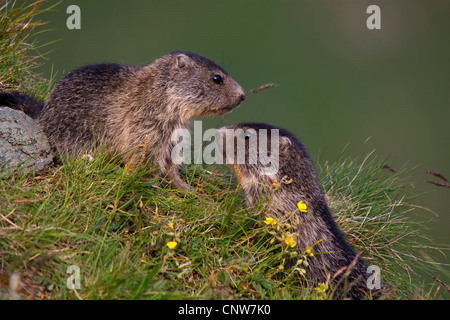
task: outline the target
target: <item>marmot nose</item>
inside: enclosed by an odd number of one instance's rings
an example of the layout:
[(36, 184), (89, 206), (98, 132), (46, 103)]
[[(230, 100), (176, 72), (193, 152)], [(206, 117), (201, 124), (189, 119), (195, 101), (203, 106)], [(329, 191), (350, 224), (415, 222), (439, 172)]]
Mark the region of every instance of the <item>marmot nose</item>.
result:
[(245, 94), (241, 94), (243, 95), (240, 95), (240, 99), (241, 101), (245, 100), (245, 96), (246, 98)]

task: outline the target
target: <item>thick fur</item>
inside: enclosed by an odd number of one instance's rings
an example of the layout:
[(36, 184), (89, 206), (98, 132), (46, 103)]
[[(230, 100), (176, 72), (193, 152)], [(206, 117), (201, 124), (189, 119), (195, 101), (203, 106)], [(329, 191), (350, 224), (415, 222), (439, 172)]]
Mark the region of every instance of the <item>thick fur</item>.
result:
[[(195, 117), (219, 115), (226, 113), (237, 107), (245, 97), (245, 93), (238, 83), (222, 68), (210, 60), (191, 52), (177, 51), (168, 54), (156, 60), (150, 65), (139, 67), (108, 63), (84, 66), (70, 73), (60, 81), (50, 95), (38, 120), (52, 144), (62, 153), (70, 153), (77, 156), (93, 145), (97, 146), (101, 144), (107, 147), (109, 154), (119, 154), (124, 163), (130, 161), (133, 151), (144, 144), (147, 136), (146, 160), (153, 159), (153, 163), (159, 167), (159, 175), (167, 178), (175, 187), (188, 189), (187, 183), (178, 176), (178, 167), (173, 165), (171, 159), (171, 150), (174, 144), (171, 140), (171, 135), (175, 129), (187, 128), (191, 119)], [(218, 75), (223, 80), (219, 83), (214, 81), (213, 77)], [(36, 103), (33, 107), (30, 102), (30, 109), (36, 108)], [(19, 107), (11, 105), (14, 109)]]
[[(368, 291), (366, 283), (367, 276), (366, 271), (367, 267), (347, 241), (332, 216), (323, 193), (316, 177), (312, 163), (303, 144), (291, 133), (284, 129), (262, 123), (244, 123), (221, 128), (219, 141), (226, 145), (225, 134), (225, 129), (254, 129), (258, 133), (258, 129), (268, 129), (268, 145), (267, 150), (270, 150), (270, 129), (279, 129), (279, 169), (276, 175), (261, 175), (261, 164), (248, 164), (246, 159), (246, 164), (237, 164), (242, 186), (249, 206), (257, 204), (263, 198), (270, 197), (267, 209), (268, 214), (274, 217), (285, 218), (288, 212), (296, 212), (299, 223), (297, 228), (291, 230), (297, 244), (295, 248), (301, 253), (308, 247), (312, 247), (312, 252), (316, 255), (308, 259), (305, 276), (312, 283), (326, 282), (329, 277), (339, 293), (338, 298), (344, 298), (344, 291), (348, 290), (345, 298), (362, 299)], [(307, 213), (297, 211), (297, 204), (300, 200), (307, 204)], [(279, 189), (274, 189), (272, 185), (275, 182), (281, 185)], [(246, 141), (246, 156), (250, 142)], [(235, 168), (233, 163), (230, 168)]]

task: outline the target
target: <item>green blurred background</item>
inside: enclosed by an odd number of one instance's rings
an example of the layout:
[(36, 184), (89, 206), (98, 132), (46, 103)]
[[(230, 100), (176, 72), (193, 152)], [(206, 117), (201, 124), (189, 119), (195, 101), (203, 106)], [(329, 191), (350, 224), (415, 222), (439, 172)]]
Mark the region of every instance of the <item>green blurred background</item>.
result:
[[(48, 78), (52, 69), (58, 72), (57, 79), (83, 64), (109, 61), (138, 65), (147, 64), (167, 52), (180, 49), (193, 51), (212, 59), (222, 66), (247, 90), (269, 82), (275, 82), (280, 86), (251, 96), (230, 114), (205, 120), (204, 129), (247, 121), (267, 122), (290, 129), (305, 143), (313, 159), (334, 160), (347, 144), (348, 154), (361, 159), (374, 149), (377, 157), (386, 160), (393, 169), (410, 168), (412, 180), (417, 182), (417, 189), (427, 192), (421, 198), (420, 204), (436, 212), (439, 217), (426, 213), (432, 221), (428, 224), (432, 238), (437, 242), (450, 244), (450, 189), (427, 184), (426, 180), (442, 181), (423, 172), (427, 170), (434, 170), (450, 178), (449, 122), (450, 118), (450, 1), (409, 0), (399, 1), (317, 1), (241, 1), (71, 1), (61, 2), (54, 10), (41, 15), (40, 19), (50, 21), (44, 28), (52, 29), (37, 36), (41, 44), (58, 39), (60, 41), (40, 50), (54, 49), (47, 56), (48, 60), (41, 70)], [(77, 4), (81, 10), (81, 30), (69, 30), (66, 26), (67, 6)], [(367, 6), (375, 4), (381, 7), (381, 30), (367, 30)], [(439, 261), (450, 262), (446, 257), (438, 256)]]

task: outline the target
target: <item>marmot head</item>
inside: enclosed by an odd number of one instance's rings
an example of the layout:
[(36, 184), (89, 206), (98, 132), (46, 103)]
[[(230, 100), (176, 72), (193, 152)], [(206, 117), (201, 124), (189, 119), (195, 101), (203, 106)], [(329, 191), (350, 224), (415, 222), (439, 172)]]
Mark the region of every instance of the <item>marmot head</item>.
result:
[(313, 167), (310, 159), (303, 145), (292, 133), (285, 129), (262, 123), (241, 123), (220, 128), (217, 133), (216, 140), (222, 152), (224, 161), (228, 166), (234, 169), (242, 184), (254, 183), (269, 184), (269, 186), (274, 182), (280, 183), (281, 181), (293, 179), (292, 185), (303, 184), (314, 179)]
[(182, 116), (186, 118), (192, 118), (202, 116), (211, 116), (223, 114), (229, 112), (240, 104), (241, 101), (245, 99), (245, 93), (240, 85), (222, 68), (214, 62), (195, 53), (183, 51), (177, 51), (168, 54), (157, 60), (154, 64), (162, 64), (164, 72), (162, 74), (166, 83), (166, 87), (169, 104), (177, 105)]
[(272, 194), (272, 201), (274, 205), (283, 208), (301, 200), (310, 205), (318, 200), (322, 201), (323, 195), (316, 177), (312, 163), (303, 144), (292, 133), (285, 129), (262, 123), (241, 123), (220, 128), (216, 135), (216, 140), (225, 163), (233, 169), (245, 193), (247, 202), (252, 205), (258, 203), (259, 199), (263, 198), (272, 190), (278, 190)]

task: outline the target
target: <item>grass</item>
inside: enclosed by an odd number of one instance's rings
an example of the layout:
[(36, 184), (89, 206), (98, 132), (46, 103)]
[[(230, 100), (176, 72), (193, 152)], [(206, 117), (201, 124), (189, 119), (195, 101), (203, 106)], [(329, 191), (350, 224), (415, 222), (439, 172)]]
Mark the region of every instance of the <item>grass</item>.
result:
[[(18, 291), (21, 297), (36, 299), (293, 299), (333, 298), (296, 285), (296, 271), (279, 268), (290, 253), (264, 222), (264, 213), (258, 208), (244, 208), (242, 196), (234, 178), (228, 171), (220, 166), (206, 169), (199, 166), (188, 168), (185, 173), (198, 192), (190, 193), (166, 187), (146, 178), (152, 169), (144, 165), (132, 172), (100, 154), (91, 160), (84, 158), (63, 160), (63, 164), (40, 175), (27, 175), (16, 173), (0, 182), (0, 284), (5, 296), (11, 294), (9, 280), (12, 274), (19, 275), (22, 286)], [(318, 170), (332, 210), (349, 240), (369, 263), (381, 267), (383, 279), (395, 290), (391, 298), (397, 299), (420, 298), (441, 298), (437, 284), (431, 281), (423, 288), (422, 267), (433, 273), (430, 261), (423, 261), (417, 253), (425, 247), (437, 247), (420, 236), (421, 227), (411, 215), (422, 212), (406, 194), (410, 186), (403, 181), (404, 173), (390, 173), (370, 157), (361, 162), (342, 158), (332, 164), (325, 163)], [(81, 288), (73, 291), (67, 287), (67, 270), (72, 265), (79, 266), (81, 274)], [(172, 250), (166, 245), (174, 240), (177, 244)]]
[[(241, 191), (236, 186), (236, 180), (227, 169), (221, 166), (187, 166), (183, 174), (197, 192), (191, 193), (173, 189), (147, 177), (154, 169), (144, 165), (132, 170), (122, 166), (100, 152), (93, 158), (63, 159), (61, 164), (39, 174), (14, 173), (0, 180), (0, 298), (47, 299), (333, 299), (332, 288), (305, 288), (297, 285), (298, 270), (280, 268), (292, 254), (264, 220), (263, 204), (245, 209)], [(438, 246), (422, 236), (427, 211), (417, 204), (417, 190), (410, 184), (406, 170), (393, 173), (383, 168), (384, 161), (377, 160), (373, 153), (362, 160), (348, 158), (344, 152), (335, 162), (317, 160), (317, 172), (335, 218), (351, 243), (370, 264), (379, 266), (384, 279), (393, 290), (392, 299), (438, 299), (449, 298), (440, 284), (430, 278), (438, 273), (437, 264), (427, 257), (428, 252), (439, 250)], [(51, 87), (51, 82), (33, 72), (41, 56), (35, 50), (40, 47), (31, 38), (31, 33), (43, 23), (34, 20), (43, 9), (41, 0), (17, 7), (2, 7), (0, 13), (1, 41), (0, 76), (1, 89), (24, 91), (44, 99)], [(73, 266), (80, 272), (80, 288), (70, 289), (71, 279)], [(169, 243), (177, 245), (169, 249)]]
[[(419, 205), (419, 198), (421, 193), (412, 182), (412, 177), (408, 176), (409, 169), (404, 169), (394, 172), (385, 167), (385, 161), (376, 159), (372, 152), (361, 161), (344, 156), (345, 151), (337, 160), (331, 163), (327, 161), (324, 165), (318, 165), (318, 173), (322, 178), (322, 184), (327, 195), (331, 210), (350, 243), (361, 252), (368, 265), (378, 265), (382, 271), (382, 277), (394, 290), (394, 298), (436, 298), (434, 290), (439, 289), (432, 280), (440, 266), (426, 255), (432, 252), (442, 254), (448, 249), (435, 243), (426, 236), (426, 227), (427, 223), (433, 215), (430, 210)], [(426, 286), (423, 281), (427, 282)]]

